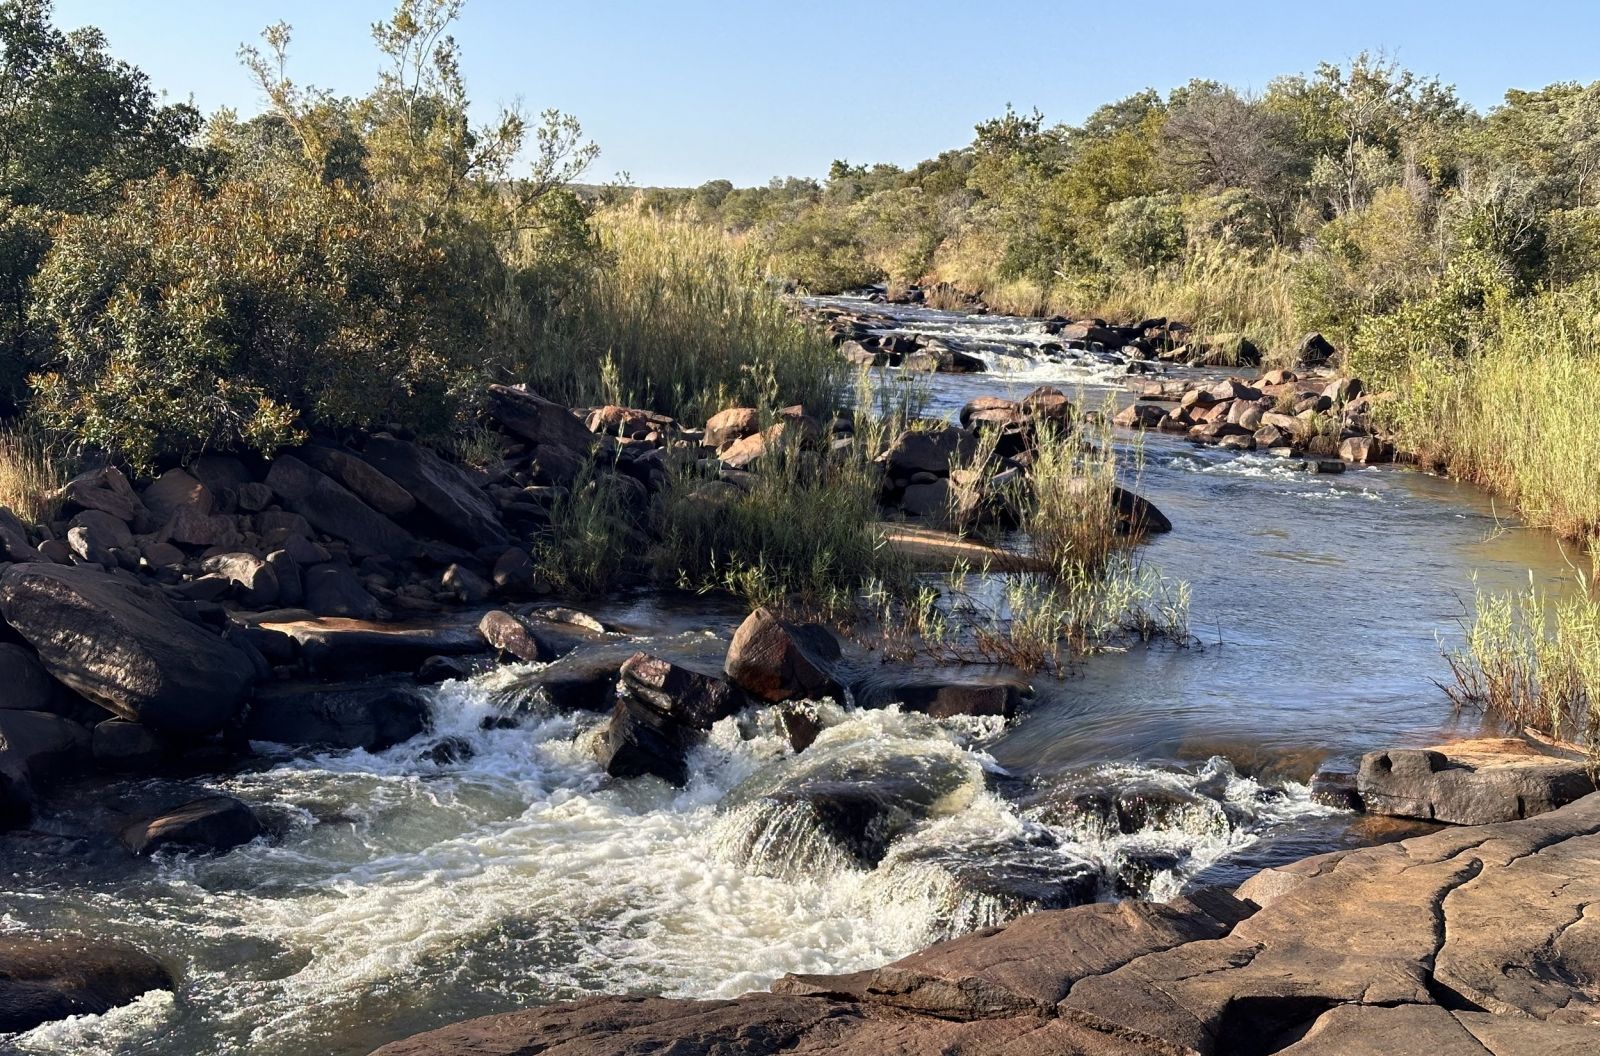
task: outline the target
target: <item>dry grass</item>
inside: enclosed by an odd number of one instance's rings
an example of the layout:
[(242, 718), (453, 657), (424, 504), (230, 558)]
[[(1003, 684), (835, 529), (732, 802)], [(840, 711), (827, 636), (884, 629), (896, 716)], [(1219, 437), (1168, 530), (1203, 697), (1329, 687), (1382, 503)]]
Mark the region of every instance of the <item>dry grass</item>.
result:
[(10, 509), (26, 522), (39, 523), (50, 519), (61, 505), (60, 490), (69, 478), (65, 464), (43, 434), (30, 426), (0, 428), (0, 505)]
[(1583, 745), (1594, 765), (1600, 766), (1600, 601), (1587, 577), (1581, 577), (1576, 592), (1556, 599), (1534, 586), (1519, 594), (1477, 594), (1475, 615), (1464, 650), (1446, 653), (1455, 681), (1445, 689), (1459, 706), (1476, 708), (1512, 731), (1530, 730), (1544, 737)]

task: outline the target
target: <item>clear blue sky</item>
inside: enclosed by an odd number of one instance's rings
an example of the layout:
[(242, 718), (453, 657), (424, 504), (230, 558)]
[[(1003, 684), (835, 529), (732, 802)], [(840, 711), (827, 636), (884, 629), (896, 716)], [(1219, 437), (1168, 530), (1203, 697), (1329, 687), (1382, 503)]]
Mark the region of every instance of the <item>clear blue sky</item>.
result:
[[(1600, 80), (1600, 4), (1576, 2), (1453, 2), (1245, 3), (1150, 0), (1050, 3), (1039, 0), (856, 0), (744, 0), (586, 0), (470, 0), (456, 32), (476, 104), (521, 101), (530, 111), (555, 106), (575, 114), (604, 152), (590, 179), (608, 179), (624, 169), (638, 185), (691, 185), (722, 176), (744, 186), (777, 175), (822, 175), (833, 158), (908, 164), (970, 141), (972, 125), (1012, 104), (1039, 107), (1050, 121), (1076, 122), (1100, 103), (1148, 87), (1164, 90), (1200, 76), (1260, 90), (1273, 76), (1382, 47), (1415, 70), (1440, 76), (1480, 109), (1495, 104), (1507, 87), (1537, 87), (1556, 80)], [(253, 114), (261, 103), (236, 59), (237, 47), (280, 18), (297, 28), (292, 77), (346, 94), (364, 90), (378, 65), (367, 28), (393, 8), (389, 0), (57, 0), (61, 26), (98, 25), (108, 34), (113, 52), (148, 71), (156, 87), (209, 111), (225, 104)]]

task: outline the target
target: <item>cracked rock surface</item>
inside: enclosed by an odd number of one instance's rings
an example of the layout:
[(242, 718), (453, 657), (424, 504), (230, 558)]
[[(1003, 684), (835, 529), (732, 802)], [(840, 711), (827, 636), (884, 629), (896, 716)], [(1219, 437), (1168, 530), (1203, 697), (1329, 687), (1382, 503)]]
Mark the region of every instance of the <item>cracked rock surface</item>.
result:
[(384, 1046), (380, 1056), (762, 1056), (773, 1053), (839, 1056), (1200, 1056), (1418, 1054), (1429, 1056), (1559, 1056), (1600, 1053), (1600, 797), (1599, 793), (1537, 818), (1439, 832), (1389, 845), (1327, 855), (1257, 874), (1231, 895), (1207, 891), (1163, 905), (1135, 902), (1090, 905), (1022, 917), (1007, 926), (941, 943), (886, 967), (844, 975), (786, 977), (767, 992), (717, 1002), (610, 996), (472, 1020)]

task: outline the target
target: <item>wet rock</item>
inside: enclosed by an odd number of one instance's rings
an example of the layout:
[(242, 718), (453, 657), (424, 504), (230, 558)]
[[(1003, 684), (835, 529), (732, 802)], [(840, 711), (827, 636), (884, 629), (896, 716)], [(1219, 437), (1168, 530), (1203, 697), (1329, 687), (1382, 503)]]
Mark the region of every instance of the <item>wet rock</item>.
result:
[(547, 665), (536, 677), (533, 684), (538, 693), (558, 712), (582, 711), (603, 712), (615, 706), (621, 667), (625, 659), (613, 650), (584, 651), (580, 650)]
[(1014, 684), (948, 684), (910, 683), (896, 686), (889, 694), (892, 699), (901, 703), (905, 710), (918, 712), (940, 719), (962, 716), (995, 716), (1010, 718), (1015, 715), (1019, 703), (1031, 694), (1031, 687)]
[(280, 455), (274, 462), (265, 481), (282, 500), (289, 510), (301, 515), (315, 530), (348, 542), (353, 556), (359, 557), (380, 554), (400, 559), (410, 557), (418, 551), (417, 540), (393, 521), (373, 509), (336, 481), (291, 455)]
[(448, 462), (427, 448), (379, 434), (369, 439), (363, 453), (364, 459), (398, 484), (416, 500), (419, 514), (426, 514), (429, 525), (438, 537), (468, 547), (504, 546), (511, 541), (493, 503), (461, 468)]
[(467, 680), (491, 667), (493, 662), (486, 658), (435, 655), (427, 658), (419, 665), (415, 678), (418, 685), (433, 685), (452, 680)]
[(621, 693), (687, 728), (700, 731), (709, 730), (714, 723), (734, 714), (751, 702), (742, 689), (721, 678), (696, 671), (656, 656), (638, 652), (624, 662), (619, 671)]
[(1341, 770), (1318, 770), (1313, 776), (1310, 785), (1310, 795), (1314, 802), (1337, 809), (1359, 811), (1363, 808), (1362, 798), (1357, 787), (1357, 777), (1355, 773)]
[(47, 671), (75, 691), (118, 714), (170, 732), (202, 734), (217, 731), (235, 716), (257, 672), (247, 656), (222, 638), (183, 618), (158, 589), (90, 568), (33, 564), (12, 566), (0, 578), (0, 611), (13, 629), (33, 646)]
[(312, 618), (302, 609), (262, 620), (260, 627), (293, 640), (307, 669), (323, 676), (341, 678), (397, 672), (411, 672), (431, 656), (469, 656), (484, 653), (484, 642), (474, 621), (453, 618), (409, 623), (380, 623), (340, 618)]
[(417, 501), (408, 491), (375, 466), (353, 453), (336, 448), (320, 446), (308, 446), (296, 452), (307, 464), (336, 481), (375, 511), (389, 517), (403, 517), (416, 509)]
[(245, 731), (250, 739), (284, 744), (342, 749), (356, 748), (377, 751), (405, 741), (427, 729), (427, 704), (414, 685), (399, 680), (340, 683), (275, 683), (259, 689), (246, 720)]
[(174, 980), (161, 964), (146, 954), (123, 945), (63, 936), (46, 938), (9, 934), (0, 936), (0, 1034), (24, 1032), (42, 1024), (78, 1015), (101, 1015), (152, 990), (174, 990)]
[(724, 671), (736, 685), (760, 699), (774, 702), (797, 698), (831, 697), (843, 701), (844, 692), (832, 673), (841, 656), (840, 644), (828, 629), (818, 624), (799, 624), (783, 620), (764, 607), (753, 611), (736, 630), (727, 653)]
[(1367, 464), (1391, 461), (1392, 453), (1382, 441), (1370, 436), (1344, 438), (1339, 447), (1339, 457), (1349, 462)]
[(892, 876), (907, 870), (925, 873), (931, 870), (943, 874), (956, 896), (948, 900), (941, 914), (946, 930), (963, 933), (998, 916), (1011, 917), (1026, 913), (1067, 908), (1095, 901), (1101, 885), (1101, 869), (1094, 863), (1061, 848), (1054, 837), (1042, 829), (1032, 829), (1012, 838), (965, 843), (953, 846), (932, 845), (896, 852), (885, 864)]
[(121, 835), (122, 843), (135, 855), (148, 856), (164, 849), (211, 854), (221, 854), (264, 835), (264, 829), (254, 813), (244, 802), (230, 796), (211, 796), (191, 801), (158, 816), (137, 822), (124, 829)]
[(360, 620), (374, 620), (381, 614), (381, 607), (351, 566), (338, 562), (329, 562), (312, 566), (303, 572), (304, 592), (304, 606), (317, 616), (342, 617)]
[(496, 610), (485, 614), (478, 623), (478, 630), (485, 643), (503, 657), (509, 656), (524, 662), (553, 659), (553, 654), (545, 648), (529, 626), (516, 616), (503, 610)]
[(1148, 429), (1159, 428), (1167, 417), (1167, 411), (1155, 403), (1134, 403), (1118, 412), (1113, 418), (1113, 424), (1127, 428)]
[(601, 736), (597, 751), (599, 762), (609, 775), (626, 779), (654, 776), (680, 787), (688, 782), (687, 752), (693, 741), (691, 730), (630, 695), (618, 695), (611, 717)]
[(1367, 753), (1361, 760), (1355, 784), (1367, 812), (1466, 825), (1475, 825), (1526, 818), (1552, 810), (1592, 793), (1596, 788), (1583, 761), (1547, 756), (1517, 738), (1483, 738), (1427, 749), (1398, 749)]

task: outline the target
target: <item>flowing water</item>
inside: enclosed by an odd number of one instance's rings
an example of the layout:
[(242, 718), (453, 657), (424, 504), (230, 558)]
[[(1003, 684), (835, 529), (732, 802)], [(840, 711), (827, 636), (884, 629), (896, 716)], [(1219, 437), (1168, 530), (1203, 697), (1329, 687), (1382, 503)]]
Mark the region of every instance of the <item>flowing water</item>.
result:
[[(797, 756), (767, 715), (725, 719), (693, 758), (688, 788), (608, 780), (591, 759), (598, 717), (549, 715), (526, 690), (526, 666), (437, 689), (430, 733), (381, 753), (278, 754), (241, 773), (192, 781), (256, 805), (276, 835), (218, 858), (130, 862), (83, 819), (86, 805), (161, 794), (161, 781), (85, 786), (65, 795), (34, 833), (0, 841), (0, 931), (65, 929), (126, 940), (159, 954), (181, 977), (181, 991), (0, 1040), (3, 1052), (287, 1056), (364, 1053), (385, 1041), (460, 1018), (597, 992), (642, 991), (694, 996), (735, 995), (787, 973), (851, 970), (899, 957), (943, 936), (1001, 921), (1033, 907), (1128, 895), (1171, 897), (1189, 883), (1235, 883), (1258, 867), (1379, 837), (1369, 824), (1311, 803), (1306, 783), (1318, 763), (1397, 743), (1430, 743), (1457, 724), (1433, 679), (1445, 677), (1439, 639), (1453, 636), (1475, 589), (1571, 578), (1570, 557), (1551, 539), (1504, 522), (1481, 492), (1387, 466), (1311, 476), (1267, 456), (1229, 454), (1150, 435), (1138, 486), (1178, 527), (1145, 547), (1145, 560), (1191, 586), (1193, 648), (1138, 648), (1095, 657), (1066, 680), (1042, 679), (1020, 719), (936, 722), (917, 715), (823, 704), (819, 740)], [(885, 325), (942, 335), (986, 356), (994, 373), (931, 379), (935, 411), (950, 414), (974, 394), (1019, 395), (1046, 381), (1098, 400), (1122, 375), (1120, 362), (1041, 351), (1049, 336), (1032, 321), (900, 309)], [(653, 599), (609, 615), (651, 631), (650, 648), (714, 662), (739, 612), (723, 605)], [(857, 675), (888, 686), (891, 674), (858, 657)]]

